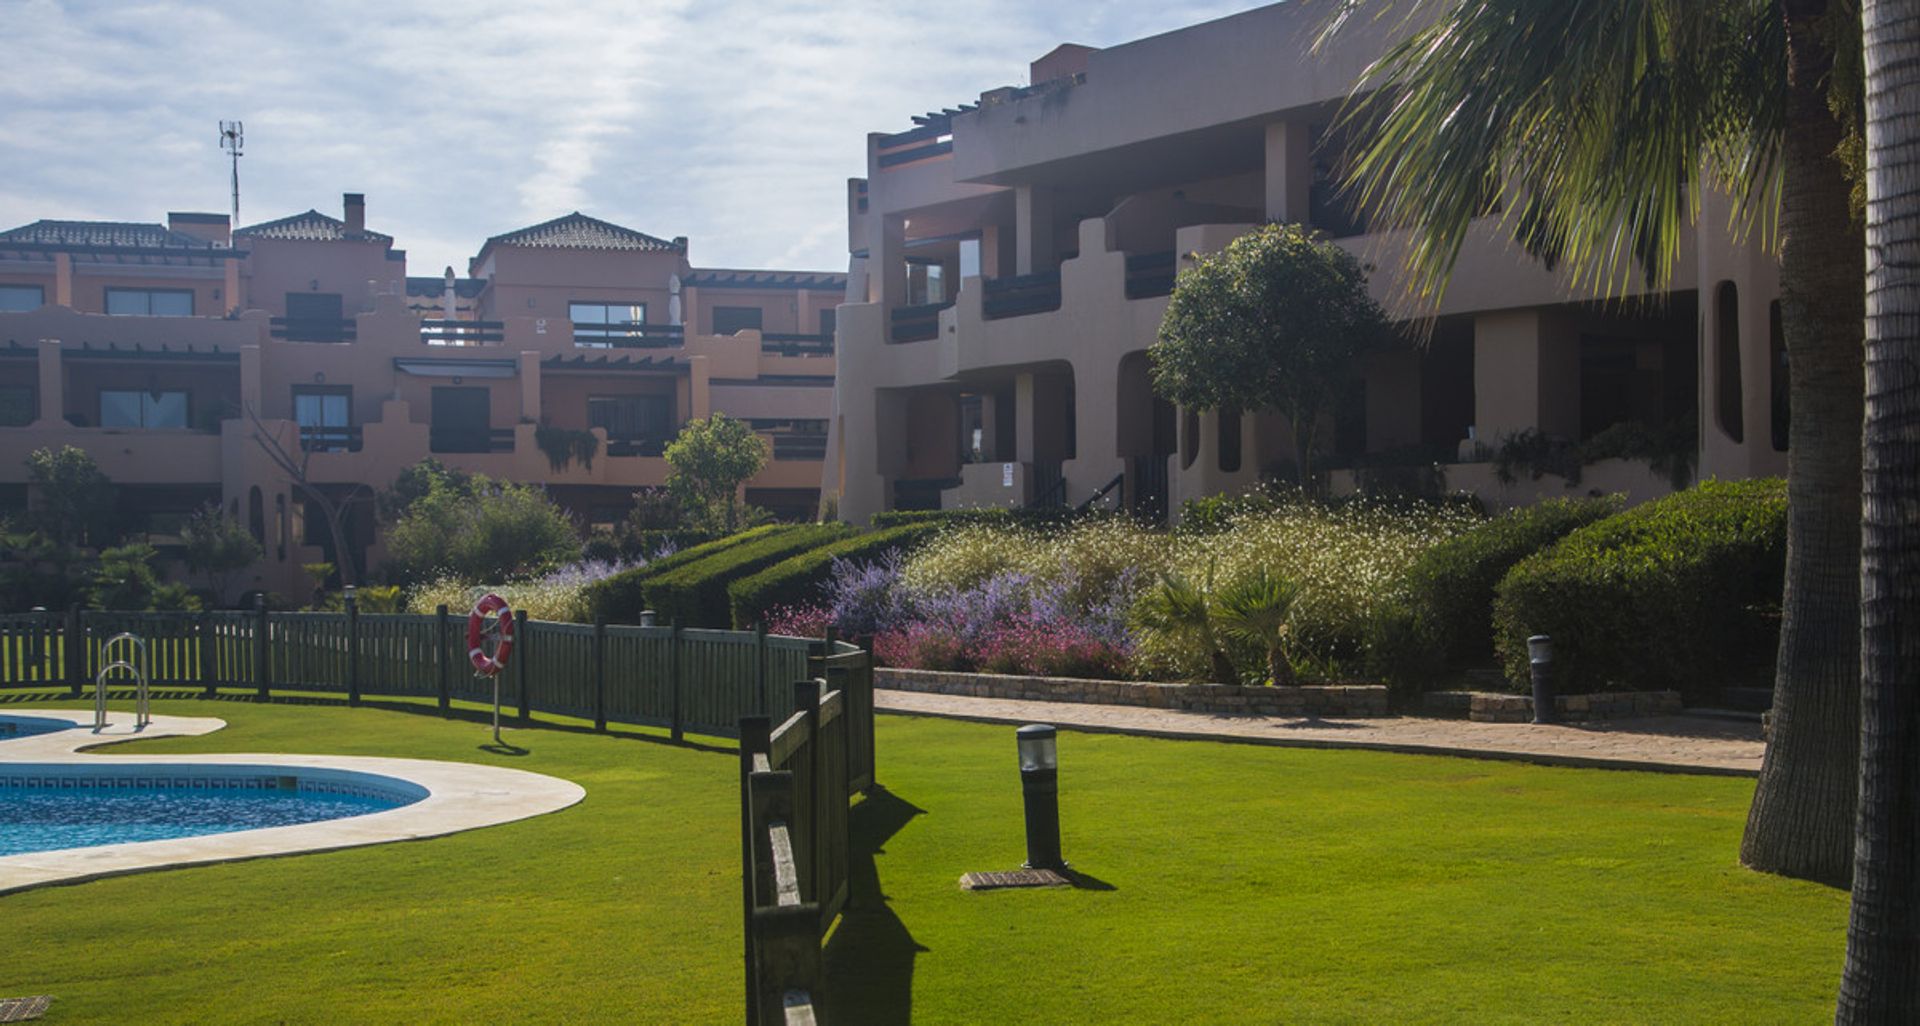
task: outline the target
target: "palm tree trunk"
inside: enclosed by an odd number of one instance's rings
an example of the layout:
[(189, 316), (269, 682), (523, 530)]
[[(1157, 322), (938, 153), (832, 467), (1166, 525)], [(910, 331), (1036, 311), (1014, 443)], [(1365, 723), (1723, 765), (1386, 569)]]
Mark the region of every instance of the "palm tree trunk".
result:
[(1858, 748), (1860, 451), (1864, 240), (1850, 207), (1848, 182), (1835, 153), (1843, 134), (1827, 105), (1827, 81), (1833, 54), (1817, 23), (1827, 12), (1828, 0), (1784, 0), (1789, 42), (1787, 114), (1783, 145), (1781, 316), (1791, 370), (1788, 541), (1782, 631), (1776, 669), (1773, 728), (1741, 848), (1741, 862), (1754, 869), (1843, 886), (1850, 880)]
[(1286, 686), (1294, 684), (1296, 680), (1289, 661), (1283, 650), (1276, 645), (1269, 648), (1269, 671), (1272, 684), (1276, 686)]
[(1835, 1022), (1846, 1024), (1911, 1023), (1920, 1018), (1920, 845), (1916, 839), (1916, 819), (1920, 817), (1920, 517), (1913, 512), (1920, 495), (1920, 69), (1920, 0), (1869, 0), (1864, 9), (1868, 118), (1868, 251), (1862, 578), (1862, 724), (1856, 857), (1847, 953)]

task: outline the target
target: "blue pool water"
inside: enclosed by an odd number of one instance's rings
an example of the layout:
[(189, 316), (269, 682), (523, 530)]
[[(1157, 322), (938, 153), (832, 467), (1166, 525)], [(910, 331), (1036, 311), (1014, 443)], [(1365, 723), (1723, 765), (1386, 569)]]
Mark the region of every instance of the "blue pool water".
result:
[(71, 789), (0, 787), (0, 855), (185, 837), (344, 818), (395, 808), (406, 802), (351, 795), (301, 792), (244, 792), (236, 794), (165, 789), (107, 788), (77, 793)]
[(62, 730), (78, 725), (71, 721), (41, 716), (22, 716), (0, 715), (0, 742), (13, 738)]

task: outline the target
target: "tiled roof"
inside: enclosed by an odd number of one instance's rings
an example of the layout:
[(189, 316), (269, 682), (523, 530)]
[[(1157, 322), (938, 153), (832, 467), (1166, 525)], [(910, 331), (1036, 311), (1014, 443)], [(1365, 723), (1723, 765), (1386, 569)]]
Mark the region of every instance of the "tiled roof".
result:
[[(445, 295), (445, 277), (408, 276), (406, 280), (406, 294), (410, 296), (439, 298)], [(457, 298), (470, 299), (477, 297), (486, 287), (487, 280), (474, 278), (455, 278), (455, 292)]]
[[(303, 213), (238, 229), (234, 236), (300, 241), (335, 241), (347, 239), (345, 222), (311, 209)], [(362, 237), (367, 240), (391, 242), (392, 237), (367, 230)]]
[(172, 248), (205, 250), (214, 248), (210, 242), (187, 234), (172, 231), (162, 224), (106, 221), (69, 221), (44, 219), (0, 233), (0, 243), (101, 248)]
[(669, 241), (585, 215), (577, 211), (553, 220), (489, 238), (481, 251), (496, 244), (546, 248), (567, 248), (672, 252), (684, 251), (685, 245), (679, 240)]
[(706, 268), (693, 268), (683, 280), (683, 285), (709, 287), (826, 290), (844, 290), (849, 277), (844, 273)]

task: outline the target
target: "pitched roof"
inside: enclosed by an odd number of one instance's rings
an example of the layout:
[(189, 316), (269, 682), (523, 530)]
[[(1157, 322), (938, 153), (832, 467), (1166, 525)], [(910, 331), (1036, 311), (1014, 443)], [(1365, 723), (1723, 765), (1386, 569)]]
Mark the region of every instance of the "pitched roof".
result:
[(489, 238), (483, 246), (481, 252), (496, 244), (546, 248), (567, 248), (669, 252), (684, 252), (684, 240), (667, 241), (632, 229), (587, 216), (577, 211), (552, 220)]
[[(238, 229), (232, 234), (236, 236), (299, 241), (336, 241), (348, 239), (345, 222), (311, 209), (306, 212)], [(362, 239), (391, 243), (393, 237), (380, 233), (365, 230)]]
[(706, 268), (693, 268), (683, 280), (684, 285), (704, 287), (773, 289), (796, 289), (834, 291), (844, 290), (849, 279), (846, 273)]
[(0, 246), (7, 243), (49, 246), (99, 248), (170, 248), (208, 250), (215, 248), (210, 242), (187, 234), (172, 231), (162, 224), (108, 221), (78, 221), (44, 219), (0, 233)]

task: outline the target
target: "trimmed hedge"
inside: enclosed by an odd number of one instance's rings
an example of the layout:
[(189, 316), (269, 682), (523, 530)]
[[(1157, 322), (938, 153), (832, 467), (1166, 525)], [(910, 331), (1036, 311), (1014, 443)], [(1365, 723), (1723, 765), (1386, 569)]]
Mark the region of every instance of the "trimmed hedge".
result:
[(629, 624), (638, 622), (640, 613), (647, 608), (645, 585), (650, 580), (692, 562), (736, 546), (793, 530), (802, 525), (773, 524), (762, 526), (680, 550), (667, 557), (608, 577), (589, 586), (586, 591), (586, 603), (593, 617), (605, 619), (609, 623)]
[(1691, 702), (1712, 699), (1720, 685), (1760, 680), (1774, 660), (1784, 573), (1787, 503), (1783, 480), (1762, 479), (1739, 482), (1709, 481), (1575, 531), (1551, 547), (1518, 563), (1498, 585), (1494, 607), (1495, 644), (1510, 681), (1528, 679), (1527, 636), (1544, 633), (1554, 638), (1556, 682), (1563, 692), (1677, 689)]
[(786, 529), (732, 546), (672, 568), (647, 580), (643, 586), (647, 601), (663, 623), (677, 621), (681, 626), (726, 628), (730, 622), (727, 589), (731, 583), (798, 554), (845, 538), (855, 530), (845, 524), (787, 525)]
[(937, 523), (909, 523), (848, 538), (796, 555), (747, 577), (735, 581), (728, 587), (733, 627), (744, 630), (763, 617), (767, 611), (779, 606), (800, 604), (817, 597), (821, 586), (830, 578), (834, 560), (872, 561), (891, 551), (907, 548), (939, 530), (942, 525)]
[(1556, 499), (1517, 509), (1430, 548), (1406, 573), (1401, 595), (1384, 606), (1365, 628), (1368, 668), (1401, 692), (1419, 691), (1442, 681), (1449, 670), (1489, 662), (1493, 659), (1492, 614), (1496, 586), (1515, 564), (1575, 531), (1620, 512), (1623, 503), (1617, 496), (1597, 499)]

